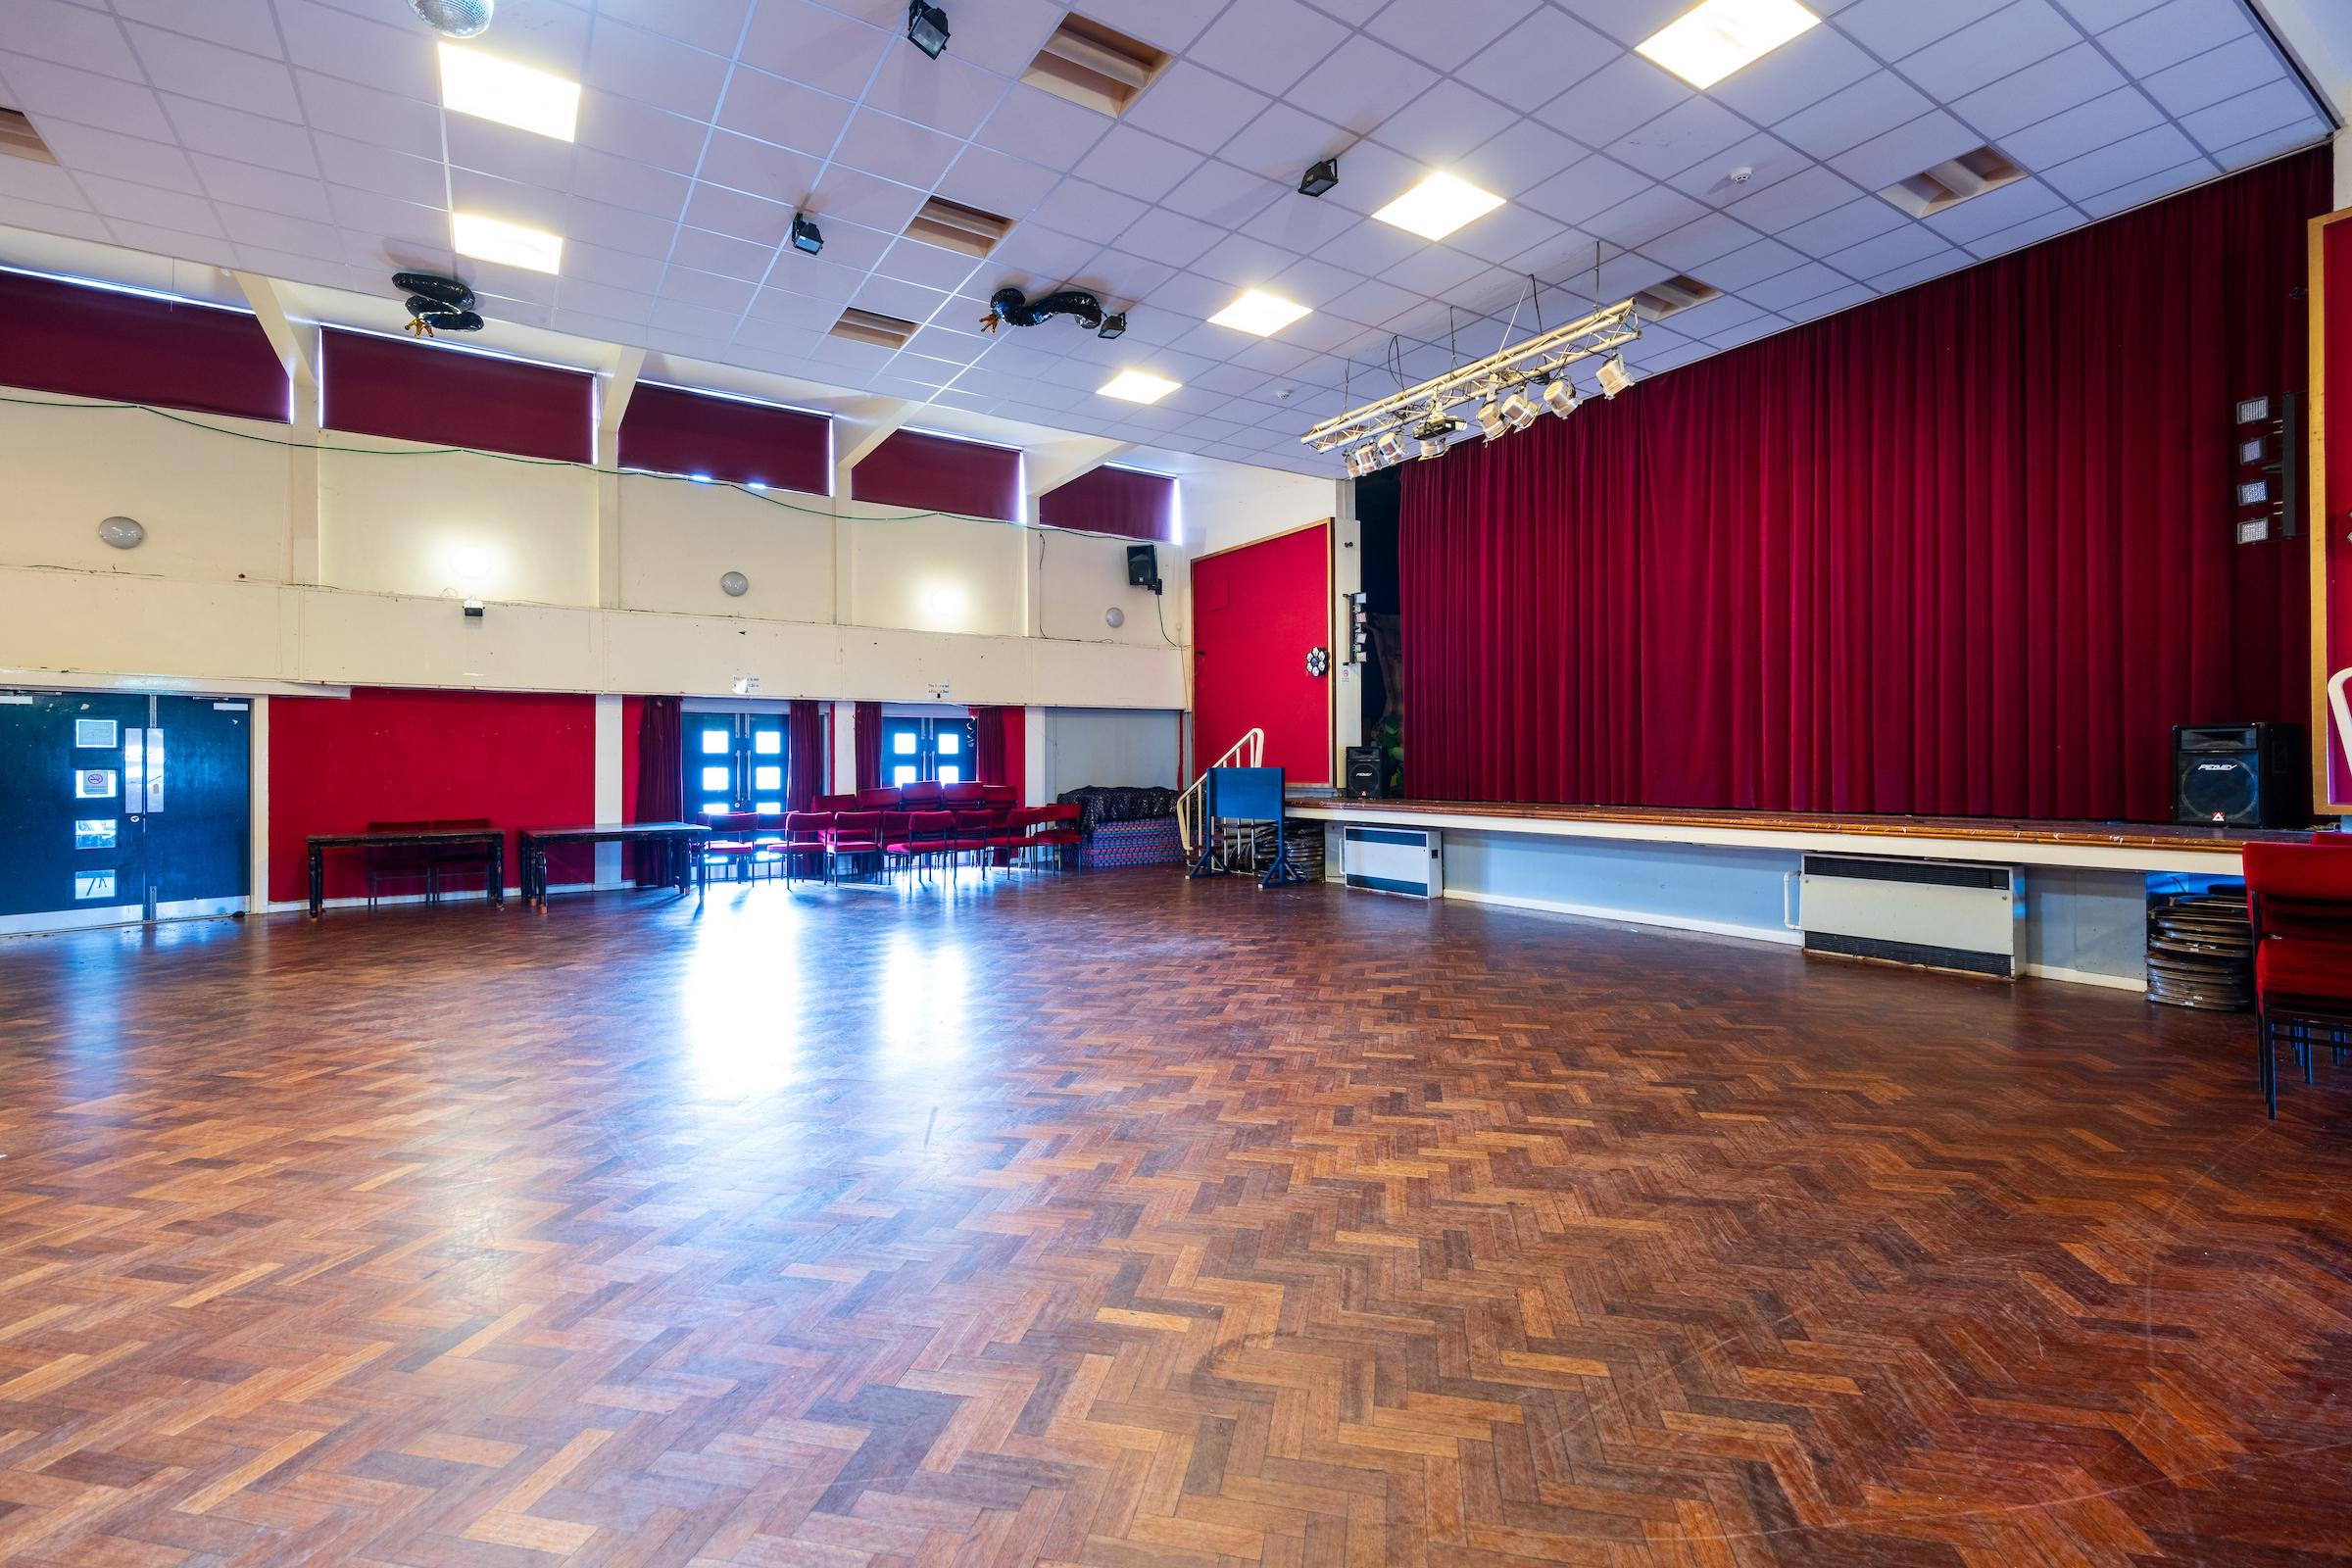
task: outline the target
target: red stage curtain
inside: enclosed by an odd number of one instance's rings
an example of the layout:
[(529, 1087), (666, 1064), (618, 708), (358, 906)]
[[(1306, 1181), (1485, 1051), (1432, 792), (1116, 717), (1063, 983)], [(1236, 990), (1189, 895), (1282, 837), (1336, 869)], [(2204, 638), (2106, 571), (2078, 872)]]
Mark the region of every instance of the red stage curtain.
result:
[(2304, 385), (2304, 220), (2329, 205), (2328, 154), (2300, 155), (1657, 378), (1619, 399), (1404, 469), (1400, 534), (1408, 792), (1441, 799), (2159, 820), (2171, 816), (2170, 733), (2174, 723), (2307, 718), (2306, 557), (2300, 540), (2239, 547), (2231, 530), (2232, 400)]
[(1038, 521), (1044, 525), (1126, 536), (1142, 540), (1174, 541), (1177, 527), (1177, 481), (1171, 477), (1104, 466), (1094, 469), (1039, 497)]
[[(653, 696), (636, 700), (637, 723), (634, 750), (636, 768), (629, 820), (641, 822), (680, 821), (683, 810), (682, 741), (681, 700), (674, 696)], [(629, 847), (632, 878), (642, 882), (658, 878), (656, 851), (633, 845)]]
[(860, 790), (876, 788), (882, 783), (883, 710), (879, 702), (859, 702), (855, 705), (854, 724), (855, 767), (856, 787)]
[(975, 727), (975, 778), (983, 784), (1025, 787), (1025, 709), (1018, 706), (976, 706), (968, 709)]
[(822, 774), (824, 762), (824, 708), (813, 700), (795, 700), (790, 704), (787, 719), (787, 789), (785, 804), (788, 810), (807, 810), (816, 796), (831, 792)]

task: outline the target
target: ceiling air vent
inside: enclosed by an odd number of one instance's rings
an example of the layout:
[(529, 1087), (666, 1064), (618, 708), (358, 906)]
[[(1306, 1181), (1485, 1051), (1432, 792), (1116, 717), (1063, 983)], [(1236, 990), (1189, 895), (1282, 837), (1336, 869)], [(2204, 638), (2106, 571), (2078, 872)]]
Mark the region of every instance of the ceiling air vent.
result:
[(830, 335), (853, 341), (895, 350), (903, 347), (918, 328), (914, 322), (850, 306), (830, 330)]
[(1118, 117), (1169, 64), (1169, 57), (1153, 47), (1076, 14), (1067, 15), (1020, 78), (1025, 82), (1089, 109)]
[(0, 108), (0, 153), (54, 164), (56, 160), (24, 115), (13, 109)]
[(1722, 298), (1721, 290), (1687, 275), (1678, 274), (1639, 292), (1633, 297), (1642, 319), (1653, 322), (1686, 310)]
[(980, 259), (987, 258), (1012, 227), (1010, 220), (936, 196), (929, 198), (904, 230), (906, 237)]
[(1991, 147), (1981, 147), (1902, 180), (1879, 192), (1885, 199), (1915, 218), (1926, 218), (1948, 209), (1964, 201), (2025, 177), (2025, 172)]

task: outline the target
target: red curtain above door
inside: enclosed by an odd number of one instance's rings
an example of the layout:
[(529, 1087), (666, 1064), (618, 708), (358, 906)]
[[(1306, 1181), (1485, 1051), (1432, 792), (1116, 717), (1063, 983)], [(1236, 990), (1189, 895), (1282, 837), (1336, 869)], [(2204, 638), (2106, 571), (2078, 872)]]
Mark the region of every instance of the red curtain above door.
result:
[(2328, 205), (2328, 157), (2301, 155), (1661, 376), (1620, 398), (1403, 470), (1401, 529), (1407, 792), (1442, 799), (2163, 820), (2171, 815), (2170, 730), (2175, 723), (2307, 719), (2306, 564), (2299, 542), (2234, 543), (2232, 401), (2304, 384), (2304, 220)]

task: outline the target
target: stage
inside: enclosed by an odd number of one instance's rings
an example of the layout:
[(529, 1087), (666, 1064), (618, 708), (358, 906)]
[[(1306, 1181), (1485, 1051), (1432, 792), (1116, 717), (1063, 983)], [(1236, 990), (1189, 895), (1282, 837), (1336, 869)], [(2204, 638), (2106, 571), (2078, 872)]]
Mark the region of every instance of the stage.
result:
[(1761, 811), (1346, 799), (1326, 795), (1291, 797), (1290, 816), (1325, 822), (1327, 877), (1342, 876), (1341, 828), (1352, 825), (1442, 830), (1445, 898), (1788, 944), (1801, 940), (1788, 917), (1789, 884), (1808, 853), (2011, 865), (2023, 871), (2026, 975), (2123, 989), (2145, 989), (2145, 917), (2150, 894), (2188, 891), (2240, 875), (2240, 850), (2249, 842), (2302, 840), (2305, 833), (2142, 823), (1813, 814)]

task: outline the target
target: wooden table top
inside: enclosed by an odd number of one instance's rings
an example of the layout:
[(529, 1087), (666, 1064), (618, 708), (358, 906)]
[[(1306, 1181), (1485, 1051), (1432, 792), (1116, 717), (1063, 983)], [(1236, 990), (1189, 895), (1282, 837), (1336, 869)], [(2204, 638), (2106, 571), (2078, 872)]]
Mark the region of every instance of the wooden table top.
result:
[(405, 830), (399, 831), (315, 834), (306, 837), (306, 846), (316, 849), (351, 847), (426, 845), (503, 841), (504, 828), (488, 828)]
[(1890, 837), (2238, 854), (2247, 843), (2303, 843), (2309, 830), (2271, 830), (2139, 822), (2051, 821), (1999, 818), (1783, 812), (1758, 810), (1463, 802), (1401, 799), (1356, 800), (1333, 797), (1293, 797), (1290, 808), (1307, 808), (1374, 816), (1446, 815), (1758, 831), (1847, 834)]

